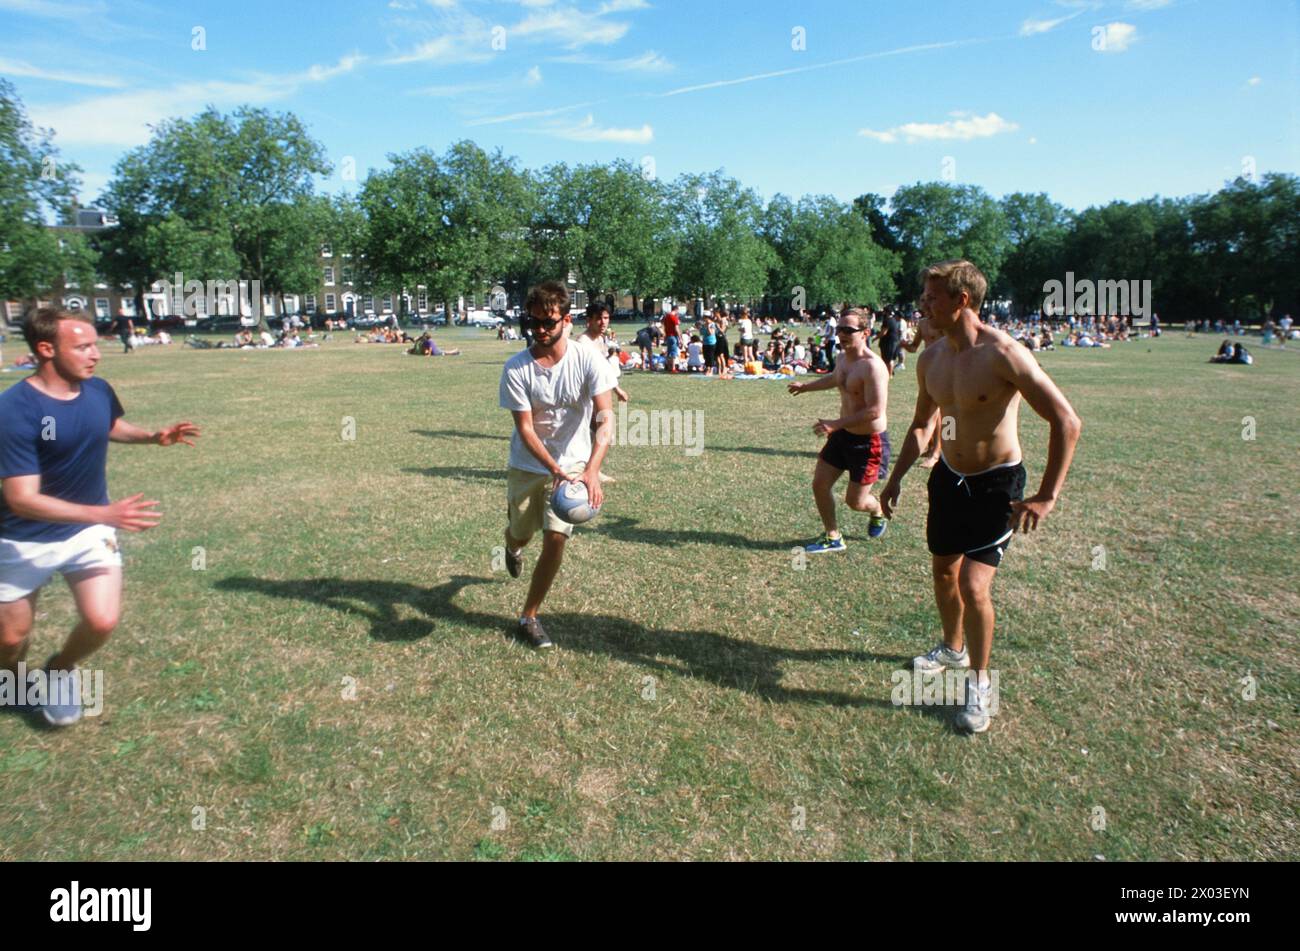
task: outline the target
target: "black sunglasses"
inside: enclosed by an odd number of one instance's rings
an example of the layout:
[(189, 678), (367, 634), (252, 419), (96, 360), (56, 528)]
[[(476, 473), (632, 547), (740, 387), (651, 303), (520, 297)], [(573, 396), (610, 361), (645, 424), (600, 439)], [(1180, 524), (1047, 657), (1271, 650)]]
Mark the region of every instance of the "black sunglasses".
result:
[(544, 320), (529, 316), (529, 320), (531, 325), (536, 328), (548, 331), (552, 330), (564, 321), (565, 318)]
[(861, 327), (841, 326), (835, 327), (836, 333), (845, 334), (849, 334), (859, 332), (865, 329)]

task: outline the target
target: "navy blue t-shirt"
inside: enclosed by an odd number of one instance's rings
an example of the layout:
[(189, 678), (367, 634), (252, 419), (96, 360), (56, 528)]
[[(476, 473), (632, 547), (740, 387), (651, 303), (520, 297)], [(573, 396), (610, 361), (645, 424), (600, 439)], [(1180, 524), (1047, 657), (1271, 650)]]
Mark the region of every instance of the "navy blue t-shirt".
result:
[[(69, 401), (59, 400), (42, 393), (24, 379), (0, 394), (0, 479), (29, 475), (40, 475), (40, 493), (82, 505), (103, 505), (108, 503), (106, 464), (110, 429), (124, 411), (109, 383), (93, 377), (82, 382), (79, 394)], [(0, 495), (0, 539), (48, 542), (67, 540), (88, 526), (84, 524), (44, 522), (22, 518), (9, 511)]]

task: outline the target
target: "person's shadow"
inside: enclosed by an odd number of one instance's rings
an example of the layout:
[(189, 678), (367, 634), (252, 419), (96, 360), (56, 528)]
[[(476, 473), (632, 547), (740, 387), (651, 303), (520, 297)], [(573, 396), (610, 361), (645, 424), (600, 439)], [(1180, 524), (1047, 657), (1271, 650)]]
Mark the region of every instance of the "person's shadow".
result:
[[(628, 617), (599, 614), (561, 612), (546, 614), (545, 623), (561, 649), (608, 656), (653, 671), (668, 672), (704, 680), (723, 688), (742, 691), (773, 702), (794, 702), (859, 707), (895, 707), (887, 697), (872, 697), (844, 692), (782, 686), (782, 663), (879, 662), (900, 665), (909, 659), (902, 656), (843, 649), (796, 649), (770, 646), (705, 630), (653, 630)], [(454, 602), (457, 595), (471, 585), (492, 583), (491, 579), (457, 575), (429, 589), (400, 581), (327, 578), (275, 580), (236, 576), (217, 581), (216, 589), (315, 603), (371, 621), (370, 637), (382, 641), (413, 641), (459, 626), (512, 635), (516, 619), (462, 608)], [(942, 708), (914, 706), (904, 708), (943, 717)], [(398, 606), (415, 610), (424, 617), (399, 619)]]
[[(654, 529), (641, 527), (639, 520), (625, 516), (607, 514), (590, 524), (589, 533), (603, 535), (621, 541), (675, 548), (688, 543), (706, 544), (754, 550), (791, 552), (795, 549), (802, 551), (808, 543), (808, 538), (793, 539), (786, 541), (762, 540), (738, 534), (712, 531), (706, 532), (675, 529)], [(846, 539), (856, 537), (846, 534)]]

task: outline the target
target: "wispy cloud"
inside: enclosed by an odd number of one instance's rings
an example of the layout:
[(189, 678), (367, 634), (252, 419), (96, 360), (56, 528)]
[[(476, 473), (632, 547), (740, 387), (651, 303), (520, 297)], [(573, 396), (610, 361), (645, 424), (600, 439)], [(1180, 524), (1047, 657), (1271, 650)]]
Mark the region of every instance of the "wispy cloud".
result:
[(1023, 37), (1038, 35), (1049, 32), (1064, 23), (1076, 18), (1087, 10), (1081, 9), (1075, 12), (1061, 17), (1044, 19), (1031, 18), (1024, 20), (1020, 28), (1019, 35)]
[(126, 85), (124, 81), (116, 77), (46, 69), (20, 60), (14, 60), (0, 57), (0, 74), (5, 74), (101, 88), (120, 88)]
[(594, 102), (584, 102), (570, 105), (540, 110), (523, 111), (497, 116), (481, 117), (467, 121), (465, 124), (471, 126), (490, 125), (529, 119), (549, 117), (598, 104)]
[(262, 76), (246, 81), (221, 81), (187, 82), (164, 88), (141, 89), (91, 97), (75, 103), (55, 106), (33, 105), (30, 109), (32, 121), (39, 126), (54, 129), (60, 145), (133, 146), (149, 141), (149, 126), (169, 117), (192, 115), (208, 106), (231, 107), (243, 104), (262, 105), (291, 96), (306, 84), (322, 82), (351, 71), (365, 58), (353, 53), (342, 58), (333, 66), (313, 66), (298, 73)]
[(659, 94), (660, 97), (667, 97), (700, 91), (742, 84), (756, 81), (835, 67), (847, 64), (912, 53), (952, 48), (979, 43), (988, 42), (991, 38), (974, 38), (963, 40), (950, 41), (910, 46), (803, 66), (681, 87)]
[(562, 139), (587, 143), (604, 142), (627, 144), (645, 144), (653, 141), (653, 129), (651, 125), (645, 124), (638, 128), (605, 127), (597, 125), (592, 114), (588, 114), (585, 119), (575, 125), (555, 125), (536, 130)]
[(0, 0), (0, 10), (44, 18), (78, 20), (90, 16), (97, 16), (107, 13), (107, 4), (103, 2), (75, 3), (59, 3), (52, 0)]
[(1172, 5), (1173, 0), (1126, 0), (1125, 8), (1132, 11), (1140, 11), (1144, 12), (1161, 9)]
[(527, 87), (537, 86), (543, 81), (540, 67), (533, 66), (523, 77), (510, 77), (505, 79), (492, 81), (436, 85), (417, 88), (409, 92), (414, 95), (448, 98), (452, 98), (470, 94), (493, 93), (517, 89), (522, 86)]
[(969, 113), (956, 112), (950, 121), (939, 123), (910, 122), (884, 131), (877, 131), (865, 128), (859, 131), (859, 135), (886, 144), (894, 144), (901, 140), (911, 143), (922, 141), (942, 141), (946, 140), (965, 141), (1016, 131), (1019, 126), (992, 112), (984, 116), (976, 116)]
[(1094, 40), (1095, 48), (1104, 53), (1119, 53), (1128, 50), (1133, 43), (1137, 41), (1137, 27), (1131, 24), (1120, 22), (1107, 23), (1104, 27), (1094, 28), (1094, 34), (1097, 29), (1103, 31), (1100, 35), (1101, 41), (1098, 45)]
[(634, 57), (621, 59), (591, 56), (586, 54), (574, 54), (552, 58), (552, 62), (595, 66), (604, 70), (614, 72), (629, 72), (662, 73), (671, 71), (675, 68), (674, 64), (655, 51), (648, 51)]

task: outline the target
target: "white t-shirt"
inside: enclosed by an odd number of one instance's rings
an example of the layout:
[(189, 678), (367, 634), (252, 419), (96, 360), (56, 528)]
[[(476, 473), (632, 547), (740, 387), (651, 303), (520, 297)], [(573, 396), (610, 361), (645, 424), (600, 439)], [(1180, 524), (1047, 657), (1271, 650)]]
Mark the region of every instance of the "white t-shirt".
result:
[(742, 339), (753, 339), (753, 322), (748, 318), (742, 318), (739, 322)]
[(704, 366), (704, 362), (702, 352), (702, 344), (692, 342), (687, 346), (688, 360), (688, 367), (700, 367)]
[[(535, 431), (556, 463), (565, 470), (586, 465), (592, 452), (590, 429), (594, 397), (613, 388), (613, 380), (606, 361), (595, 356), (593, 350), (570, 339), (562, 358), (550, 368), (541, 367), (527, 348), (514, 355), (504, 364), (499, 387), (499, 406), (512, 411), (531, 410)], [(510, 440), (509, 467), (546, 474), (548, 470), (526, 447), (516, 428)]]
[(615, 381), (621, 376), (621, 371), (617, 369), (609, 359), (608, 354), (608, 345), (604, 338), (598, 339), (593, 339), (584, 332), (570, 337), (570, 342), (575, 342), (589, 349), (598, 361), (606, 365)]

